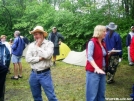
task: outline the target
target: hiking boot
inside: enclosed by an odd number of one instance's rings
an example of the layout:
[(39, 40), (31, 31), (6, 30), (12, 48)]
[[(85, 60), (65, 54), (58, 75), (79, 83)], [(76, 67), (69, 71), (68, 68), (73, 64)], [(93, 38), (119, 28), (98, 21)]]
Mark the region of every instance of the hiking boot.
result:
[(18, 75), (18, 78), (22, 78), (22, 76)]
[(107, 81), (107, 84), (111, 84), (115, 82), (114, 80), (109, 80), (111, 81)]

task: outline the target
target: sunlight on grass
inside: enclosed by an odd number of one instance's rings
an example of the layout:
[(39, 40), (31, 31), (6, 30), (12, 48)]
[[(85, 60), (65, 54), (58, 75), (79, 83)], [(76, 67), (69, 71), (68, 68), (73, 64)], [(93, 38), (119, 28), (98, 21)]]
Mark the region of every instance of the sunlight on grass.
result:
[[(56, 95), (59, 100), (60, 101), (85, 101), (85, 69), (84, 67), (71, 65), (64, 63), (61, 61), (57, 61), (56, 67), (51, 67), (52, 78), (54, 83), (55, 91)], [(13, 67), (12, 63), (11, 65), (11, 72), (12, 74), (8, 74), (7, 76), (6, 83), (6, 92), (5, 97), (6, 101), (33, 101), (28, 81), (31, 69), (29, 65), (25, 61), (25, 59), (24, 58), (22, 62), (23, 66), (23, 78), (18, 80), (11, 80), (10, 77), (13, 76)], [(134, 75), (133, 70), (134, 72), (134, 67), (130, 67), (126, 61), (123, 61), (118, 68), (115, 78), (115, 81), (117, 81), (113, 84), (107, 85), (106, 90), (106, 97), (109, 98), (129, 98), (131, 93), (132, 93), (132, 87), (134, 79)], [(44, 93), (45, 92), (42, 92), (43, 100), (46, 101), (47, 101), (47, 99)]]

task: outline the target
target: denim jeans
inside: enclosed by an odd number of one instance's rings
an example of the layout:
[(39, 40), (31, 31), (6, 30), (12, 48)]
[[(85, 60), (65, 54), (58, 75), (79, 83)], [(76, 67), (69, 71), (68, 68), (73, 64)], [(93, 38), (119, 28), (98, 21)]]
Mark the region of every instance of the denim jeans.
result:
[(105, 90), (106, 76), (103, 74), (98, 74), (88, 71), (86, 71), (86, 101), (105, 101)]
[(51, 76), (51, 72), (49, 71), (43, 73), (37, 74), (37, 73), (32, 71), (30, 75), (29, 82), (32, 93), (34, 100), (35, 101), (43, 101), (42, 98), (41, 91), (41, 87), (42, 87), (48, 99), (48, 101), (58, 101), (54, 92), (54, 89), (52, 80)]
[(12, 59), (12, 63), (20, 63), (21, 61), (21, 56), (17, 56), (12, 54), (11, 61)]

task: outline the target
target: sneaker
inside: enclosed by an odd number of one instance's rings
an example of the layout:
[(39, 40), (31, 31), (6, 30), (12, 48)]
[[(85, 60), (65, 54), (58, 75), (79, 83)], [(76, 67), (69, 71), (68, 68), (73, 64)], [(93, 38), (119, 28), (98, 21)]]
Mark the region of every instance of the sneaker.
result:
[(22, 78), (22, 76), (18, 75), (18, 78)]
[(111, 84), (115, 82), (114, 80), (109, 80), (111, 81), (107, 81), (107, 84)]
[(133, 63), (129, 63), (129, 66), (133, 66), (134, 64)]
[(11, 79), (16, 80), (18, 80), (18, 78), (17, 78), (13, 76), (12, 75)]

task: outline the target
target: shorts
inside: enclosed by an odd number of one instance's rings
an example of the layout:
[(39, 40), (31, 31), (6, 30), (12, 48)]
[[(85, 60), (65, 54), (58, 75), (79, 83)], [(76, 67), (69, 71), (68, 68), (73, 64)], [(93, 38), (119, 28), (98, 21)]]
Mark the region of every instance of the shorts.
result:
[(12, 63), (20, 63), (21, 61), (21, 56), (17, 56), (12, 54), (12, 55), (11, 59)]
[(59, 49), (59, 47), (54, 47), (54, 51), (53, 55), (55, 56), (60, 54)]

